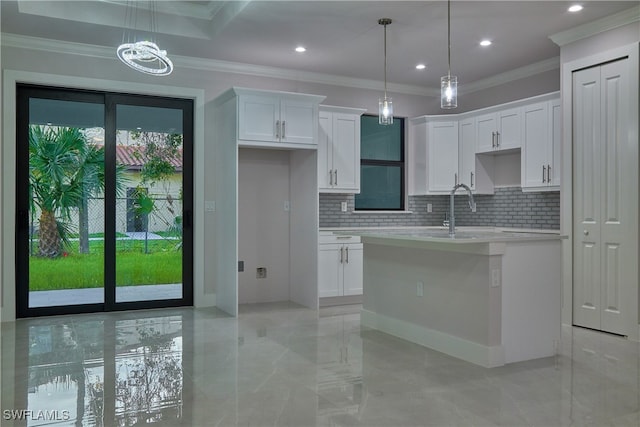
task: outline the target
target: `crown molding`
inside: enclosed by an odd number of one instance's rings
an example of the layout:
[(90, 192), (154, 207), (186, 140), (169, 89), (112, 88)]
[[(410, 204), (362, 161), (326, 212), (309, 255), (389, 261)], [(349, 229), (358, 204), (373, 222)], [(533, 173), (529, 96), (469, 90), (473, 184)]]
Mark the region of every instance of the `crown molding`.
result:
[[(382, 82), (375, 80), (354, 78), (342, 76), (310, 72), (273, 67), (209, 59), (183, 56), (170, 55), (175, 67), (228, 73), (249, 75), (272, 78), (355, 88), (377, 90), (382, 87)], [(115, 54), (115, 48), (74, 42), (63, 41), (6, 33), (2, 33), (2, 45), (8, 47), (84, 56), (97, 58), (118, 60)], [(388, 83), (388, 92), (425, 96), (439, 96), (439, 90), (431, 89), (420, 86)]]
[(640, 5), (639, 5), (606, 17), (554, 34), (549, 37), (554, 43), (561, 47), (574, 42), (594, 35), (603, 32), (636, 22), (640, 21)]
[[(328, 85), (370, 90), (380, 90), (383, 83), (377, 80), (366, 79), (264, 66), (234, 62), (184, 56), (170, 55), (175, 67), (235, 74), (239, 74)], [(63, 41), (5, 33), (1, 33), (2, 46), (8, 47), (83, 56), (117, 61), (114, 47), (110, 47), (73, 42)], [(556, 57), (506, 72), (471, 83), (459, 86), (460, 94), (469, 93), (497, 86), (509, 82), (532, 76), (549, 70), (560, 69), (560, 58)], [(422, 86), (392, 83), (388, 83), (388, 92), (421, 96), (440, 97), (440, 88), (430, 88)]]
[(497, 86), (510, 82), (533, 76), (550, 70), (560, 69), (560, 57), (558, 56), (512, 70), (484, 79), (465, 85), (459, 85), (459, 94), (471, 93)]

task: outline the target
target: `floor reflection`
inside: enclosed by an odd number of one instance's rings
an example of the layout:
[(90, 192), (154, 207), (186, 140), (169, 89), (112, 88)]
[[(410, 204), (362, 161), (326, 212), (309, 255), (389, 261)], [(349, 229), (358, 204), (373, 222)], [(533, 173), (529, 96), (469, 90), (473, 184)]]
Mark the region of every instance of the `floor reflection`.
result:
[[(31, 426), (47, 425), (102, 426), (106, 425), (129, 426), (156, 423), (171, 425), (184, 421), (184, 390), (183, 323), (184, 313), (156, 316), (147, 314), (137, 318), (121, 319), (117, 316), (100, 315), (101, 320), (88, 320), (86, 315), (18, 321), (15, 326), (15, 357), (15, 369), (13, 403), (9, 402), (5, 386), (9, 369), (3, 356), (3, 423), (9, 421), (4, 409), (23, 410), (10, 415), (18, 419), (16, 424)], [(27, 361), (26, 371), (22, 369), (25, 356)], [(3, 340), (3, 354), (8, 343)], [(20, 372), (26, 373), (26, 378), (19, 377)]]
[[(174, 309), (29, 319), (2, 325), (2, 426), (129, 426), (150, 425), (173, 426), (369, 426), (575, 426), (640, 426), (640, 348), (638, 342), (578, 328), (564, 328), (557, 356), (490, 369), (482, 368), (383, 333), (360, 326), (359, 306), (310, 310), (291, 303), (244, 305), (237, 319), (215, 310)], [(21, 420), (9, 420), (3, 416), (7, 410), (23, 411)], [(24, 411), (31, 411), (32, 416), (24, 418)]]

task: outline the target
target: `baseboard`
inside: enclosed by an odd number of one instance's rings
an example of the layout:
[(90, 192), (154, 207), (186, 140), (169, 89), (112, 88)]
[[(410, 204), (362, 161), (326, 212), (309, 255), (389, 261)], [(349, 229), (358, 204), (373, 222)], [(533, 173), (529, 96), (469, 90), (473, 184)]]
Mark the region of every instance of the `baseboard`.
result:
[(504, 365), (504, 347), (500, 346), (487, 346), (473, 342), (411, 323), (362, 309), (361, 314), (361, 325), (387, 333), (409, 341), (466, 361), (478, 365), (489, 368)]
[(363, 301), (363, 295), (353, 295), (349, 296), (327, 297), (319, 298), (319, 306), (322, 307), (335, 306), (340, 305), (361, 304)]

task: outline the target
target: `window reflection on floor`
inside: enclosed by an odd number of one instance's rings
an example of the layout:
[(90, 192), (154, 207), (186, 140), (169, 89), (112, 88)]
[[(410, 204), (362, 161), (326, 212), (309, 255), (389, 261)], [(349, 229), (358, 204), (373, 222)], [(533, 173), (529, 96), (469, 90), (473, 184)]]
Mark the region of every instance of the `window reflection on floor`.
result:
[(59, 425), (110, 425), (127, 426), (159, 422), (169, 423), (183, 418), (183, 371), (182, 316), (167, 316), (130, 320), (105, 320), (62, 323), (28, 327), (28, 380), (26, 384), (26, 419), (29, 426), (47, 425), (54, 421)]

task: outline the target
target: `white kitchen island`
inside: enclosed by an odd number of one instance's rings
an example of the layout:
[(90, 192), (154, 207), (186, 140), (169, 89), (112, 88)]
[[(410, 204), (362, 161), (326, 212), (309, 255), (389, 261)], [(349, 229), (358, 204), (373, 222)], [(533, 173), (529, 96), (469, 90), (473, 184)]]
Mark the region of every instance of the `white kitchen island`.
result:
[(557, 232), (517, 232), (501, 229), (459, 229), (453, 239), (446, 230), (429, 228), (409, 229), (350, 230), (361, 236), (364, 244), (364, 292), (361, 325), (385, 332), (484, 367), (495, 367), (510, 363), (555, 355), (560, 338), (561, 314), (561, 237)]

